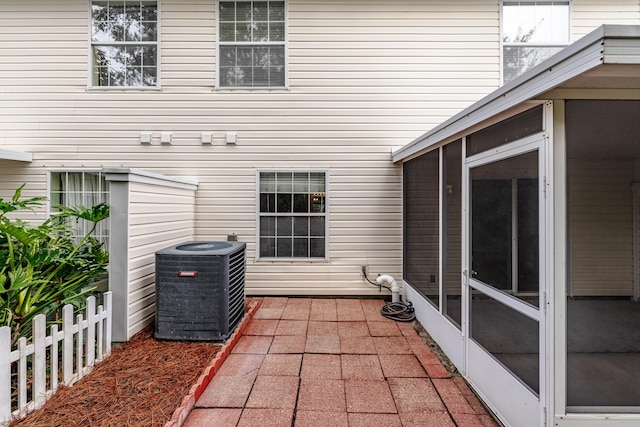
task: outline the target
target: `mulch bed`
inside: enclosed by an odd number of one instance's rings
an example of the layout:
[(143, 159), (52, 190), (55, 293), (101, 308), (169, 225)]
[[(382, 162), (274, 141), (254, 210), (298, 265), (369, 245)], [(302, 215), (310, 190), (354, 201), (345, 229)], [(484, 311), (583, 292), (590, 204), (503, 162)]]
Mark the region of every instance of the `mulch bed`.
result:
[(220, 344), (207, 342), (161, 341), (153, 339), (153, 329), (149, 327), (135, 335), (131, 340), (119, 347), (113, 348), (110, 356), (96, 365), (92, 372), (72, 386), (60, 388), (45, 405), (21, 420), (13, 422), (10, 427), (42, 426), (141, 427), (164, 426), (220, 348)]

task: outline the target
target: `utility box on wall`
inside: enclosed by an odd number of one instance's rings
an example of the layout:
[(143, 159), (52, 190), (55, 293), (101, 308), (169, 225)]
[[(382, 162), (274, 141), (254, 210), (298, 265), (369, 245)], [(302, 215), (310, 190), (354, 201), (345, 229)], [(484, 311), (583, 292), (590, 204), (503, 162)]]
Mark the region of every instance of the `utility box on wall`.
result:
[(155, 337), (160, 339), (221, 341), (227, 339), (234, 331), (244, 314), (245, 242), (211, 241), (209, 242), (190, 242), (172, 246), (156, 252), (156, 298)]

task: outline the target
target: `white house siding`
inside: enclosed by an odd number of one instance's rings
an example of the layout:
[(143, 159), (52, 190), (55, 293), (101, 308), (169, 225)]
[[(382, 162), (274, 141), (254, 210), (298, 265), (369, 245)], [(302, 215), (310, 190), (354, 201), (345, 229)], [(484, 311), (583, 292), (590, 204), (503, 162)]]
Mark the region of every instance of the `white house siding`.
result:
[[(401, 277), (402, 236), (401, 170), (390, 162), (390, 147), (403, 145), (498, 87), (500, 76), (499, 0), (409, 0), (402, 2), (351, 0), (289, 0), (288, 5), (288, 89), (279, 90), (216, 90), (215, 0), (161, 0), (161, 88), (154, 90), (88, 90), (88, 0), (4, 0), (0, 2), (0, 146), (34, 153), (33, 163), (0, 169), (0, 194), (8, 195), (19, 181), (29, 182), (25, 194), (46, 195), (46, 172), (52, 169), (138, 168), (170, 176), (193, 177), (199, 181), (195, 210), (195, 238), (222, 241), (231, 232), (247, 243), (247, 294), (378, 294), (378, 289), (365, 283), (360, 274), (360, 265), (368, 265), (371, 274), (385, 273)], [(255, 262), (257, 170), (304, 169), (327, 170), (329, 179), (329, 262)], [(574, 18), (600, 26), (601, 9), (577, 13), (581, 2), (574, 2)], [(159, 132), (172, 132), (172, 144), (160, 145)], [(140, 145), (140, 132), (152, 132), (152, 145)], [(237, 145), (224, 143), (225, 132), (237, 132)], [(213, 144), (200, 143), (202, 132), (214, 134)], [(139, 228), (152, 238), (157, 231), (152, 226)]]
[[(199, 182), (196, 204), (196, 239), (221, 240), (232, 232), (248, 244), (247, 294), (378, 294), (378, 289), (363, 282), (359, 265), (368, 265), (371, 274), (388, 273), (401, 278), (401, 170), (390, 162), (390, 147), (402, 145), (496, 88), (499, 82), (499, 4), (496, 0), (450, 2), (413, 0), (399, 4), (380, 1), (321, 1), (291, 0), (288, 4), (288, 90), (215, 90), (215, 4), (213, 0), (161, 1), (161, 90), (88, 90), (88, 0), (47, 1), (0, 1), (0, 86), (1, 111), (0, 144), (34, 153), (34, 163), (20, 170), (44, 192), (46, 178), (32, 179), (52, 168), (115, 167), (143, 169), (170, 176), (195, 177)], [(255, 262), (257, 171), (270, 169), (311, 169), (328, 171), (329, 217), (329, 262)], [(158, 230), (140, 223), (132, 243), (152, 238)], [(138, 269), (142, 300), (150, 283), (148, 265)], [(172, 145), (159, 145), (159, 132), (173, 132)], [(238, 144), (229, 146), (224, 143), (225, 132), (237, 132)], [(152, 131), (152, 146), (140, 145), (139, 134)], [(203, 145), (199, 140), (202, 132), (213, 132), (213, 145)], [(132, 263), (139, 262), (132, 252)]]
[(636, 0), (572, 0), (572, 42), (591, 32), (593, 29), (603, 24), (637, 25), (640, 18), (640, 1)]
[(155, 252), (178, 243), (193, 240), (194, 236), (194, 214), (195, 202), (193, 190), (137, 183), (131, 183), (130, 191), (129, 257), (128, 279), (129, 289), (130, 336), (148, 324), (153, 318), (155, 311)]
[(569, 201), (570, 247), (570, 296), (629, 296), (633, 295), (633, 226), (632, 189), (631, 185), (634, 175), (634, 160), (617, 160), (596, 159), (592, 160), (568, 160)]

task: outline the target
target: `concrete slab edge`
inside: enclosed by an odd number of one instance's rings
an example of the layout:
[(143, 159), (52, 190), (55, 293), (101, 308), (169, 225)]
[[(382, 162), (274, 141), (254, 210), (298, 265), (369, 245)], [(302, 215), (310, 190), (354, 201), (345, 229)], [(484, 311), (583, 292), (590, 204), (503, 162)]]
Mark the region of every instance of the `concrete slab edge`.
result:
[(166, 423), (164, 427), (182, 427), (198, 399), (202, 394), (235, 346), (259, 307), (261, 300), (250, 301), (246, 314), (234, 332), (225, 343), (200, 376), (196, 382), (190, 389), (188, 393), (183, 399), (179, 407), (174, 411), (170, 420)]

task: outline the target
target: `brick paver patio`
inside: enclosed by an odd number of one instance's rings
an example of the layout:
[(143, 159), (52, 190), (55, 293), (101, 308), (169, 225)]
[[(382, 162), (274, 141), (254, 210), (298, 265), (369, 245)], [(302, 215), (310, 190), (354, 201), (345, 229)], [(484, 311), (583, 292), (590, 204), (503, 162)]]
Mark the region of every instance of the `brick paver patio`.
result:
[(182, 425), (188, 427), (225, 426), (296, 427), (327, 426), (345, 427), (442, 426), (499, 426), (461, 377), (452, 377), (409, 323), (399, 323), (386, 319), (380, 314), (381, 300), (293, 298), (266, 297), (237, 342), (195, 404)]

